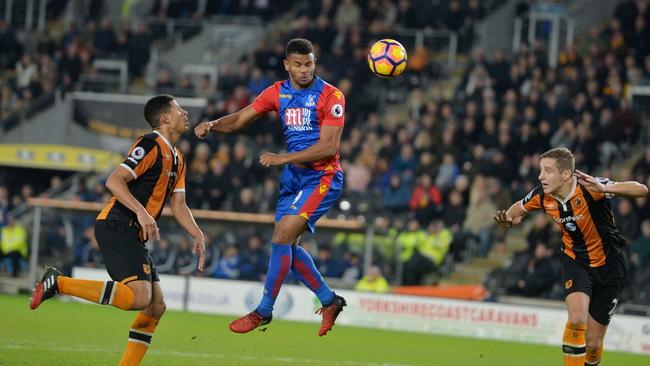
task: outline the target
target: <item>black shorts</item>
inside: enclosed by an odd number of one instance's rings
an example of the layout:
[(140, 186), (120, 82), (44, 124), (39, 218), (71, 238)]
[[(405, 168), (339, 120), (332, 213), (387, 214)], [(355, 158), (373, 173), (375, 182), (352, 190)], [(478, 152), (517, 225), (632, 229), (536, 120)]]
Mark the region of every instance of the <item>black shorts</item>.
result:
[(595, 268), (585, 268), (566, 255), (562, 254), (562, 278), (565, 290), (565, 297), (574, 292), (581, 292), (586, 294), (590, 298), (589, 313), (594, 320), (603, 325), (608, 325), (610, 321), (621, 294), (628, 272), (626, 260), (624, 254), (620, 253), (613, 257), (608, 258), (608, 263), (603, 266)]
[(139, 225), (115, 220), (97, 220), (95, 227), (95, 236), (101, 250), (106, 266), (108, 273), (113, 280), (126, 283), (136, 280), (145, 280), (151, 282), (160, 281), (151, 257), (147, 249), (139, 238)]

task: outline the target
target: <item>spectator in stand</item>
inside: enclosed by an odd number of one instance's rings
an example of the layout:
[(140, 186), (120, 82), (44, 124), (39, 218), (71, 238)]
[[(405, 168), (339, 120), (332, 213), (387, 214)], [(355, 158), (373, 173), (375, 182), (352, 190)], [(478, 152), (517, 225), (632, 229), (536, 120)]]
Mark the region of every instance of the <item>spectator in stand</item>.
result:
[(508, 289), (508, 293), (530, 297), (537, 297), (541, 296), (546, 292), (550, 290), (557, 279), (557, 275), (550, 261), (551, 253), (543, 243), (538, 243), (535, 248), (534, 252), (529, 258), (526, 266), (519, 275), (516, 285)]
[(631, 262), (636, 269), (640, 269), (647, 268), (650, 264), (650, 220), (644, 220), (641, 225), (641, 236), (632, 243), (630, 248), (631, 256)]
[(325, 277), (340, 278), (343, 272), (343, 266), (340, 260), (334, 256), (334, 254), (329, 246), (324, 245), (319, 247), (317, 256), (314, 260), (316, 266), (320, 273)]
[(391, 211), (395, 213), (405, 212), (408, 207), (408, 203), (411, 192), (411, 178), (401, 178), (399, 174), (395, 173), (390, 176), (390, 185), (384, 190), (382, 194), (383, 208)]
[(216, 278), (227, 279), (238, 279), (241, 273), (241, 258), (239, 252), (239, 248), (235, 245), (231, 245), (226, 248), (222, 257), (218, 260), (217, 265), (212, 275), (212, 276)]
[(630, 200), (626, 198), (620, 198), (618, 201), (617, 210), (615, 213), (615, 221), (620, 233), (625, 239), (627, 243), (631, 243), (639, 236), (640, 222), (636, 213), (633, 209), (634, 206)]
[(7, 225), (0, 229), (0, 254), (2, 259), (0, 268), (6, 268), (8, 273), (13, 277), (18, 277), (21, 272), (26, 272), (27, 268), (28, 246), (28, 233), (24, 226), (17, 222), (13, 216), (9, 215)]
[(208, 203), (209, 209), (214, 210), (221, 210), (229, 192), (229, 180), (226, 174), (226, 164), (221, 160), (214, 158), (210, 160), (210, 170), (208, 175), (204, 184), (205, 190), (207, 190), (207, 198), (198, 192), (195, 193), (194, 198), (195, 202), (199, 202), (207, 199)]
[(350, 287), (354, 286), (361, 276), (362, 271), (361, 264), (361, 256), (355, 252), (347, 251), (345, 257), (343, 264), (344, 269), (341, 278), (342, 282)]
[(438, 171), (438, 174), (435, 181), (435, 186), (443, 190), (447, 189), (454, 184), (453, 183), (456, 178), (460, 173), (459, 167), (456, 162), (456, 159), (453, 154), (449, 153), (445, 153), (442, 159), (442, 163)]
[(102, 21), (101, 27), (94, 35), (93, 44), (97, 53), (97, 56), (103, 58), (109, 57), (115, 52), (117, 43), (115, 31), (114, 32), (113, 24), (111, 20), (107, 18)]
[(170, 91), (168, 92), (173, 92), (176, 86), (171, 73), (168, 69), (163, 68), (159, 72), (157, 80), (156, 85), (157, 90), (161, 92)]
[[(526, 236), (526, 240), (528, 245), (528, 249), (527, 249), (530, 254), (534, 253), (538, 244), (542, 243), (543, 244), (548, 242), (551, 238), (551, 231), (550, 222), (544, 213), (536, 213), (533, 222), (533, 226)], [(503, 205), (498, 207), (504, 207)]]
[(16, 78), (16, 86), (20, 89), (27, 88), (30, 84), (33, 75), (38, 75), (38, 69), (37, 65), (33, 61), (31, 55), (27, 53), (22, 55), (20, 62), (17, 63), (15, 68)]
[(198, 261), (192, 252), (191, 248), (191, 244), (188, 238), (184, 235), (180, 237), (178, 245), (176, 252), (176, 256), (173, 267), (176, 274), (183, 275), (188, 275), (192, 273), (197, 267), (197, 261)]
[(426, 226), (432, 221), (434, 217), (440, 216), (443, 210), (442, 205), (442, 195), (439, 189), (432, 184), (432, 177), (428, 174), (423, 174), (419, 179), (418, 185), (414, 188), (409, 201), (409, 207), (411, 211), (422, 226)]
[(239, 279), (254, 281), (261, 281), (267, 272), (268, 256), (262, 246), (262, 242), (259, 236), (253, 234), (248, 240), (247, 248), (243, 250), (240, 259), (240, 272)]
[(74, 265), (77, 266), (97, 268), (98, 267), (103, 267), (103, 258), (94, 234), (94, 225), (90, 225), (84, 230), (82, 240), (74, 247)]
[(255, 213), (259, 212), (259, 206), (253, 191), (251, 187), (246, 187), (241, 189), (238, 200), (233, 204), (233, 211)]
[[(154, 242), (153, 250), (151, 251), (151, 255), (153, 262), (156, 267), (157, 272), (163, 274), (173, 273), (174, 269), (174, 265), (176, 261), (176, 251), (172, 249), (168, 239), (163, 237), (159, 240)], [(206, 269), (208, 265), (206, 261)], [(207, 237), (206, 242), (207, 244)], [(207, 248), (206, 253), (207, 255)]]
[(0, 186), (0, 229), (8, 224), (9, 216), (9, 193), (7, 187), (3, 186)]
[(435, 266), (432, 260), (422, 254), (421, 249), (426, 240), (426, 232), (421, 229), (417, 220), (411, 218), (407, 225), (407, 230), (401, 233), (397, 236), (396, 243), (401, 250), (400, 257), (403, 264), (403, 285), (420, 285), (425, 275), (435, 271)]
[(369, 270), (367, 275), (366, 275), (358, 281), (354, 287), (355, 290), (360, 291), (383, 293), (389, 291), (389, 285), (387, 280), (383, 277), (381, 273), (381, 269), (377, 266), (371, 266)]
[(467, 209), (466, 217), (463, 226), (465, 230), (479, 240), (479, 251), (481, 256), (484, 257), (488, 254), (492, 246), (492, 231), (494, 227), (493, 221), (485, 220), (485, 217), (490, 217), (489, 212), (494, 212), (497, 206), (492, 202), (487, 189), (487, 183), (485, 177), (481, 176), (477, 176), (473, 182), (470, 197), (470, 203)]
[(421, 244), (419, 250), (423, 255), (431, 260), (437, 269), (442, 265), (453, 240), (453, 235), (450, 229), (446, 228), (443, 221), (440, 219), (435, 219), (429, 224), (426, 239)]
[(366, 194), (370, 183), (371, 176), (371, 172), (367, 165), (363, 161), (361, 156), (357, 156), (353, 164), (349, 165), (345, 168), (346, 176), (346, 180), (345, 189), (347, 194), (352, 198), (357, 198)]
[(253, 68), (251, 72), (251, 76), (248, 85), (248, 93), (255, 96), (258, 95), (271, 84), (270, 79), (258, 68)]

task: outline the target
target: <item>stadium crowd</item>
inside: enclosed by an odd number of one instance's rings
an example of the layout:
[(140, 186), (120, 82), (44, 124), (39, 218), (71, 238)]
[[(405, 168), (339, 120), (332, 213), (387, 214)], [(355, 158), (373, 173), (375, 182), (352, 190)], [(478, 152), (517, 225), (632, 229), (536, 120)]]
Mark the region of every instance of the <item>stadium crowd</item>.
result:
[[(650, 185), (650, 147), (638, 158), (642, 123), (627, 98), (630, 86), (650, 75), (647, 1), (623, 1), (606, 27), (595, 28), (561, 53), (558, 67), (550, 68), (541, 44), (525, 45), (513, 56), (499, 50), (490, 55), (475, 47), (452, 99), (443, 97), (443, 89), (427, 79), (435, 74), (432, 64), (412, 59), (412, 78), (390, 84), (404, 97), (407, 114), (394, 121), (376, 112), (380, 82), (368, 72), (365, 57), (368, 42), (387, 30), (429, 26), (456, 30), (485, 14), (479, 1), (447, 1), (450, 12), (460, 5), (463, 17), (441, 15), (428, 24), (410, 2), (370, 1), (362, 7), (350, 0), (338, 2), (323, 0), (304, 8), (290, 27), (278, 30), (267, 42), (235, 65), (221, 66), (217, 89), (206, 94), (184, 81), (160, 74), (158, 88), (182, 86), (210, 100), (199, 120), (211, 120), (244, 107), (269, 84), (286, 76), (281, 66), (285, 40), (300, 36), (314, 41), (319, 61), (317, 74), (342, 89), (347, 101), (346, 127), (340, 153), (347, 180), (341, 206), (331, 212), (349, 217), (363, 215), (377, 226), (373, 274), (406, 284), (433, 283), (445, 261), (460, 262), (467, 259), (468, 248), (475, 248), (480, 257), (505, 251), (505, 232), (498, 229), (491, 218), (495, 211), (524, 196), (537, 184), (538, 154), (552, 147), (565, 146), (574, 152), (578, 169), (619, 180), (634, 179)], [(214, 136), (200, 142), (188, 133), (178, 145), (188, 160), (187, 201), (191, 208), (269, 213), (274, 211), (279, 170), (263, 168), (257, 161), (261, 152), (282, 150), (282, 141), (275, 118), (267, 117), (243, 134)], [(491, 274), (486, 283), (493, 292), (546, 297), (562, 297), (556, 286), (559, 269), (551, 258), (558, 253), (560, 234), (544, 217), (535, 217), (526, 238), (528, 249), (514, 255), (510, 265)], [(210, 236), (207, 275), (223, 278), (257, 279), (265, 273), (267, 232), (242, 228), (229, 235), (219, 231)], [(352, 286), (362, 275), (363, 234), (333, 233), (305, 241), (323, 274)], [(613, 203), (616, 220), (628, 242), (634, 284), (650, 280), (650, 204), (647, 199), (616, 198)], [(151, 252), (163, 273), (192, 274), (194, 269), (187, 238), (173, 236), (157, 243)], [(101, 265), (101, 256), (88, 228), (66, 256), (74, 257), (70, 264)], [(100, 182), (80, 185), (74, 199), (103, 202), (108, 194)], [(35, 193), (27, 184), (17, 192), (0, 191), (0, 200), (6, 212)], [(55, 225), (48, 235), (49, 251), (66, 253), (65, 228)], [(92, 45), (95, 53), (102, 50), (86, 30), (69, 37), (68, 47), (58, 50), (65, 58), (73, 44)], [(626, 298), (650, 304), (650, 293), (627, 291)], [(59, 75), (67, 75), (59, 60)], [(75, 65), (83, 70), (82, 56)]]

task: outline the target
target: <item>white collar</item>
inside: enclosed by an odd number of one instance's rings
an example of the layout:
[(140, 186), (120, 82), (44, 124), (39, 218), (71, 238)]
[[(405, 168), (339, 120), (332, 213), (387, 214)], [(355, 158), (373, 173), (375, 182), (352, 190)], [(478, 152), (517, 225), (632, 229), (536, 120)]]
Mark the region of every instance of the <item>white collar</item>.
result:
[(574, 194), (577, 186), (577, 179), (574, 175), (573, 180), (573, 182), (571, 191), (570, 192), (564, 199), (564, 200), (561, 199), (557, 196), (553, 194), (550, 194), (551, 196), (562, 204), (564, 205)]

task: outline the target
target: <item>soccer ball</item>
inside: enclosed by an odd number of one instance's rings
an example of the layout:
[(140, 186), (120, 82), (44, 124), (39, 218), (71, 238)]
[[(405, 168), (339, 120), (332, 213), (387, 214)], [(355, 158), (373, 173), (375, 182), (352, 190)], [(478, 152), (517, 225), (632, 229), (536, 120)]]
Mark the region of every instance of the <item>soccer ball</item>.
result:
[(368, 61), (370, 69), (375, 75), (386, 78), (396, 77), (402, 73), (406, 67), (407, 61), (407, 54), (405, 48), (398, 42), (392, 39), (382, 39), (373, 44), (368, 54)]

